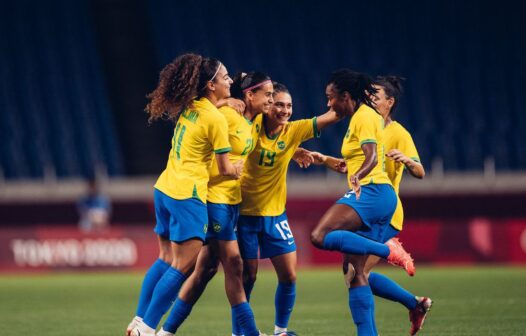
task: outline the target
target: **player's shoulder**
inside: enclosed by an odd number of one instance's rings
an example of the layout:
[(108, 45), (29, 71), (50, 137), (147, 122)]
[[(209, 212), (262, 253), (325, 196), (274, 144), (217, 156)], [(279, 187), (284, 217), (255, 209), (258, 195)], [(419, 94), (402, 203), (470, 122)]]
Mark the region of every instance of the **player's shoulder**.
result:
[(394, 121), (389, 125), (392, 129), (392, 130), (401, 135), (410, 137), (411, 135), (409, 131), (400, 123), (396, 121)]

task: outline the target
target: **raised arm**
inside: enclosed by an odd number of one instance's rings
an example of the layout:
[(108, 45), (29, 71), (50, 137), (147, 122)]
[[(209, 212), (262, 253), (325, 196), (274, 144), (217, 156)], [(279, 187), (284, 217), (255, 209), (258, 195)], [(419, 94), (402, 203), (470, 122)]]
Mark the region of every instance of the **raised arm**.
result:
[(330, 110), (325, 113), (317, 117), (317, 126), (318, 130), (320, 130), (341, 120), (344, 117), (338, 117), (338, 115), (332, 110)]

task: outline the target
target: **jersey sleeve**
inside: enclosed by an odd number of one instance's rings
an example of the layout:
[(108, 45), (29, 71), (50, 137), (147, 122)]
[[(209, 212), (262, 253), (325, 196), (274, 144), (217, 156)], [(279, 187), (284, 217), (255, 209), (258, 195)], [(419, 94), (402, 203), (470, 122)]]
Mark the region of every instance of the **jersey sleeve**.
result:
[(314, 137), (318, 138), (321, 135), (317, 127), (317, 118), (315, 117), (311, 119), (304, 119), (291, 122), (289, 127), (290, 127), (291, 140), (294, 142), (301, 143)]
[(378, 122), (371, 113), (358, 113), (353, 116), (355, 137), (357, 138), (360, 146), (367, 143), (377, 143), (377, 132)]
[(410, 133), (405, 130), (402, 133), (398, 149), (406, 156), (417, 162), (420, 162), (420, 158), (413, 140), (410, 134)]
[(215, 153), (218, 154), (226, 153), (231, 151), (231, 147), (229, 142), (228, 133), (228, 124), (226, 118), (222, 115), (218, 113), (217, 117), (211, 118), (209, 122), (208, 129), (209, 140), (212, 146)]
[(230, 134), (234, 133), (236, 129), (238, 119), (240, 116), (236, 110), (231, 107), (227, 106), (223, 106), (218, 110), (222, 113), (226, 120), (228, 125), (229, 131)]

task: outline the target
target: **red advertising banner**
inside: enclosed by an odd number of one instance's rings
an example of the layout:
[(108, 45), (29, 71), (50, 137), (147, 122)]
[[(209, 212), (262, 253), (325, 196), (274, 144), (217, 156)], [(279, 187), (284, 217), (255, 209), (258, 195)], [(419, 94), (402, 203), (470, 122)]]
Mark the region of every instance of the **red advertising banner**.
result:
[[(54, 226), (19, 228), (0, 228), (0, 271), (20, 271), (78, 269), (124, 269), (149, 267), (158, 254), (157, 240), (150, 225), (128, 227), (121, 225), (117, 225), (101, 232), (85, 233), (75, 228)], [(468, 220), (407, 220), (399, 237), (418, 263), (511, 263), (526, 264), (526, 219), (493, 220), (485, 218), (475, 218)], [(319, 250), (310, 244), (310, 233), (317, 220), (295, 219), (290, 217), (290, 224), (298, 246), (298, 260), (301, 265), (339, 264), (342, 260), (339, 253)]]
[(20, 229), (0, 229), (0, 270), (8, 271), (19, 270), (85, 269), (123, 268), (148, 267), (158, 254), (157, 241), (151, 228), (145, 226), (128, 228), (117, 227), (94, 233), (85, 233), (75, 228), (53, 227), (43, 227)]

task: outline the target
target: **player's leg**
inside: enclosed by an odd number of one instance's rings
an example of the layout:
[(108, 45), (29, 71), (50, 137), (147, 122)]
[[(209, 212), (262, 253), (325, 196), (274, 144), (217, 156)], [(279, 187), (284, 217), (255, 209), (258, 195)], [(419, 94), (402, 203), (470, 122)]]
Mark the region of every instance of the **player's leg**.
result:
[(185, 282), (180, 291), (171, 311), (162, 328), (167, 335), (174, 334), (191, 312), (193, 306), (198, 300), (204, 291), (209, 282), (217, 272), (219, 260), (213, 248), (212, 249), (210, 244), (203, 246), (199, 254), (194, 270)]
[(154, 289), (160, 279), (169, 268), (172, 261), (172, 254), (171, 243), (169, 239), (170, 235), (170, 220), (171, 216), (168, 207), (169, 199), (161, 192), (154, 188), (154, 201), (156, 220), (154, 231), (157, 235), (159, 250), (159, 257), (150, 268), (145, 275), (142, 285), (136, 315), (127, 328), (126, 335), (130, 335), (131, 331), (142, 321), (145, 313), (149, 306)]
[(242, 334), (246, 336), (251, 335), (259, 335), (255, 320), (254, 315), (246, 296), (243, 284), (243, 261), (241, 257), (237, 241), (235, 240), (219, 240), (219, 256), (225, 272), (225, 288), (226, 294), (231, 306), (232, 315), (236, 325), (240, 328)]
[(386, 258), (389, 262), (404, 268), (410, 275), (414, 275), (414, 264), (408, 253), (394, 245), (379, 243), (377, 237), (369, 236), (373, 226), (381, 222), (390, 221), (396, 207), (397, 199), (395, 192), (390, 185), (367, 185), (362, 187), (362, 194), (360, 200), (357, 200), (354, 193), (350, 192), (343, 197), (326, 212), (311, 234), (311, 240), (314, 245), (322, 249), (340, 251), (347, 254), (362, 255), (370, 254)]
[(409, 317), (411, 324), (411, 335), (413, 335), (421, 329), (424, 323), (426, 316), (432, 305), (432, 300), (427, 297), (419, 297), (408, 291), (393, 280), (386, 276), (375, 272), (371, 272), (372, 268), (379, 260), (379, 258), (375, 256), (370, 256), (367, 261), (366, 266), (366, 272), (373, 295), (381, 297), (391, 301), (397, 302), (405, 306), (409, 311)]
[(272, 257), (271, 260), (276, 271), (278, 279), (278, 286), (275, 295), (275, 324), (274, 335), (280, 335), (287, 332), (288, 324), (294, 307), (296, 295), (296, 275), (297, 255), (296, 250), (279, 256)]
[(153, 335), (160, 320), (175, 300), (180, 289), (187, 276), (193, 271), (200, 251), (203, 245), (205, 238), (206, 227), (203, 227), (201, 223), (208, 223), (208, 218), (207, 209), (205, 204), (195, 199), (177, 200), (170, 198), (166, 196), (165, 201), (166, 207), (170, 212), (170, 236), (173, 260), (170, 268), (166, 271), (158, 282), (154, 290), (150, 304), (141, 323), (132, 331), (131, 335), (135, 336), (142, 335), (142, 336)]
[[(247, 302), (249, 302), (251, 293), (257, 278), (259, 251), (259, 234), (262, 228), (261, 221), (261, 217), (257, 216), (239, 216), (237, 228), (237, 237), (238, 245), (243, 262), (243, 270), (242, 275), (243, 287)], [(232, 311), (232, 335), (242, 335), (242, 329), (238, 321), (237, 311)]]
[(377, 336), (376, 327), (374, 324), (374, 301), (372, 293), (367, 281), (367, 278), (365, 272), (365, 267), (367, 256), (349, 255), (346, 257), (347, 261), (351, 264), (355, 274), (351, 282), (351, 286), (349, 290), (349, 306), (353, 320), (356, 326), (358, 336)]
[(335, 250), (350, 254), (361, 255), (372, 254), (377, 255), (383, 258), (387, 258), (389, 254), (389, 248), (384, 244), (379, 243), (363, 237), (353, 232), (358, 230), (363, 226), (363, 222), (355, 209), (347, 205), (341, 204), (334, 204), (323, 216), (311, 234), (311, 242), (318, 248), (329, 250)]
[(145, 275), (142, 284), (137, 308), (136, 315), (127, 327), (126, 335), (130, 334), (132, 329), (140, 322), (141, 322), (148, 307), (155, 287), (157, 283), (167, 269), (169, 268), (172, 261), (171, 244), (169, 240), (161, 236), (157, 236), (160, 253), (159, 254), (159, 258), (154, 262)]

